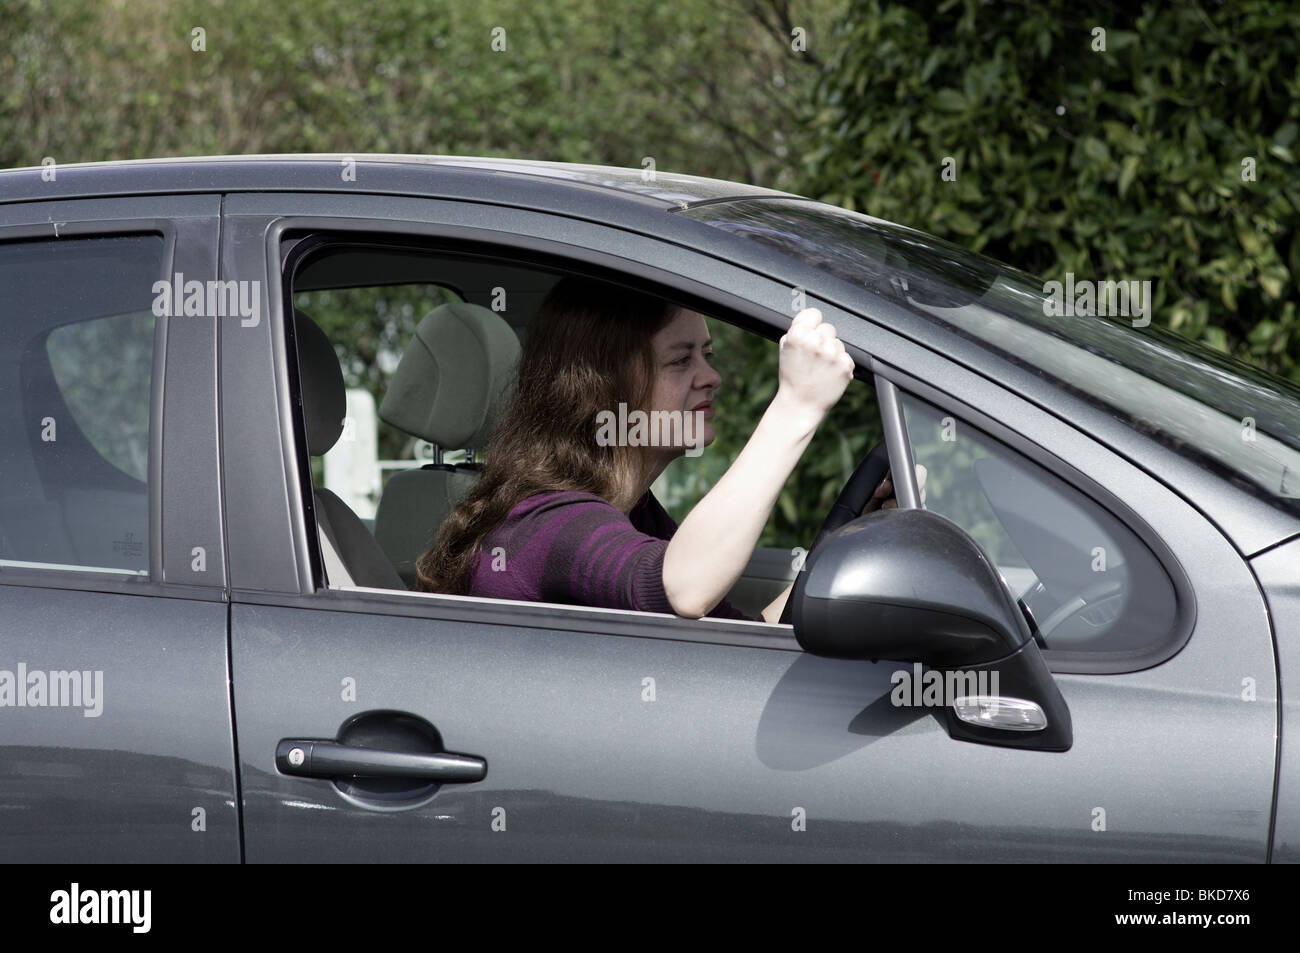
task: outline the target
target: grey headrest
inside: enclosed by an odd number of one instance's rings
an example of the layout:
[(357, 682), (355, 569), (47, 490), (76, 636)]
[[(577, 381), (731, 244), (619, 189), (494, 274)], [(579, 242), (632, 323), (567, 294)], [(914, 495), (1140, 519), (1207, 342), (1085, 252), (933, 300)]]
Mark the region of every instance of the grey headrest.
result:
[(324, 455), (336, 442), (341, 434), (346, 413), (346, 393), (344, 380), (338, 359), (328, 338), (319, 326), (305, 312), (295, 309), (294, 335), (297, 343), (300, 383), (302, 395), (309, 456)]
[(516, 333), (500, 315), (484, 307), (464, 302), (454, 302), (437, 307), (420, 322), (392, 377), (378, 412), (381, 419), (401, 430), (448, 449), (478, 448), (485, 444), (501, 411), (511, 395), (520, 347)]

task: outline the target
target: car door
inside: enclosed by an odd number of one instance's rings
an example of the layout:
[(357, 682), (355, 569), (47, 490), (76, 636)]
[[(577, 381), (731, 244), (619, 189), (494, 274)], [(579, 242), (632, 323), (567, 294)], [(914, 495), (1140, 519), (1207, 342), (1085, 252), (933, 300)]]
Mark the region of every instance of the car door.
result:
[(161, 284), (215, 279), (219, 195), (193, 195), (50, 201), (0, 206), (0, 344), (5, 366), (0, 381), (0, 709), (0, 766), (5, 810), (0, 815), (0, 853), (12, 860), (51, 862), (240, 861), (232, 727), (228, 690), (225, 583), (216, 464), (216, 323), (199, 315), (170, 314), (159, 306)]
[[(743, 242), (696, 253), (654, 235), (533, 209), (363, 195), (230, 195), (225, 206), (222, 259), (226, 273), (267, 286), (261, 322), (222, 325), (222, 419), (231, 587), (231, 649), (247, 858), (252, 861), (681, 860), (1075, 860), (1265, 859), (1271, 807), (1275, 681), (1267, 618), (1243, 562), (1207, 521), (1150, 475), (998, 385), (828, 299), (809, 295), (849, 344), (861, 368), (968, 421), (995, 407), (1009, 446), (1136, 520), (1179, 579), (1178, 628), (1162, 646), (1173, 653), (1138, 671), (1056, 662), (1073, 721), (1074, 745), (1066, 752), (1016, 750), (953, 740), (935, 711), (893, 704), (898, 662), (843, 661), (803, 653), (790, 627), (323, 585), (294, 406), (300, 401), (285, 335), (283, 259), (296, 236), (340, 231), (487, 246), (656, 281), (781, 328), (794, 286), (813, 287), (806, 274), (765, 263), (746, 268)], [(418, 778), (372, 777), (404, 759)], [(1253, 702), (1235, 702), (1243, 674), (1257, 680)], [(1104, 486), (1124, 487), (1121, 503)]]

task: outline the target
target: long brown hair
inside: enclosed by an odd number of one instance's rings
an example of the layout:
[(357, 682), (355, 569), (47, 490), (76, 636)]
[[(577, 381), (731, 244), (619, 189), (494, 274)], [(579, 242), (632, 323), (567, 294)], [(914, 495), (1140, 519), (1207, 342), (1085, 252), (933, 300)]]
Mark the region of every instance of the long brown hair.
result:
[(629, 409), (648, 409), (655, 371), (652, 339), (676, 314), (668, 301), (594, 279), (564, 277), (551, 289), (525, 336), (513, 397), (486, 448), (480, 479), (444, 522), (434, 542), (416, 561), (417, 591), (467, 595), (472, 579), (472, 570), (486, 535), (503, 521), (516, 504), (537, 493), (567, 490), (588, 491), (627, 511), (636, 501), (628, 498), (642, 479), (644, 462), (638, 448), (597, 444), (597, 413), (617, 410), (621, 401)]

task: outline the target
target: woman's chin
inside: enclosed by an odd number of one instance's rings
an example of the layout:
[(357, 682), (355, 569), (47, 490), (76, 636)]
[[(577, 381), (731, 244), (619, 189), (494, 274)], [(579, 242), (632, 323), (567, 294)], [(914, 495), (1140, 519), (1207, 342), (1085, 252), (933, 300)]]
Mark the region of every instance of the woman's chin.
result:
[(690, 456), (697, 456), (702, 453), (703, 449), (711, 445), (716, 439), (716, 435), (711, 425), (708, 425), (700, 432), (698, 441), (678, 447), (678, 454), (684, 454)]

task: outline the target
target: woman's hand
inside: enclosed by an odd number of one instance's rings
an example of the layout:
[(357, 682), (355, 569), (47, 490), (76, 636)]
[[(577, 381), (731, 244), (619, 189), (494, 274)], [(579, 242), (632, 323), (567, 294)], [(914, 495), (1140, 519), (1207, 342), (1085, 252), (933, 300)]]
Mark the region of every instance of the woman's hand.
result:
[(815, 414), (817, 424), (841, 397), (853, 377), (854, 363), (837, 336), (833, 326), (824, 321), (818, 308), (808, 308), (800, 312), (793, 320), (789, 330), (780, 340), (778, 399), (783, 399), (793, 407)]
[[(892, 482), (892, 474), (887, 474), (878, 486), (862, 510), (862, 515), (873, 511), (897, 507), (897, 501)], [(925, 503), (925, 483), (927, 471), (923, 465), (915, 464), (917, 480), (921, 504)]]

